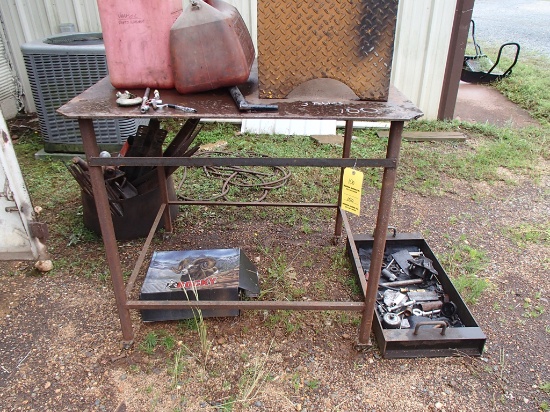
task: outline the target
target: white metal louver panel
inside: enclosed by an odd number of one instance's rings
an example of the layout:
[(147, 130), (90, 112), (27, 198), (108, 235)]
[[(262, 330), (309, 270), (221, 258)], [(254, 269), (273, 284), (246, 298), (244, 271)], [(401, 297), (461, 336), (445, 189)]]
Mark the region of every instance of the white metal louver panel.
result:
[[(41, 134), (45, 142), (45, 151), (81, 151), (82, 142), (78, 122), (64, 118), (56, 112), (59, 107), (107, 75), (108, 71), (101, 34), (95, 33), (78, 33), (61, 35), (25, 44), (21, 47), (40, 124)], [(94, 120), (94, 125), (99, 145), (121, 145), (129, 135), (135, 133), (137, 123), (132, 119), (125, 120)]]

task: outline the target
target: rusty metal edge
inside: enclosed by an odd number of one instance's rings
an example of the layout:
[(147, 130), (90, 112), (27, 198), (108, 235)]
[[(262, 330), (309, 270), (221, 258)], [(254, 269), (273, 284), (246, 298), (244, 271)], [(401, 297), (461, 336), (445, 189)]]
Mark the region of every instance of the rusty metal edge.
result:
[(196, 200), (188, 200), (184, 201), (170, 201), (169, 204), (174, 205), (212, 205), (221, 206), (254, 207), (258, 206), (269, 207), (295, 207), (318, 208), (336, 208), (339, 206), (337, 204), (329, 203), (310, 203), (270, 202), (265, 202), (261, 201), (255, 202), (243, 202), (229, 201), (223, 202)]
[(361, 312), (365, 306), (364, 302), (311, 301), (191, 301), (149, 301), (133, 300), (126, 303), (127, 309), (155, 309), (159, 310), (188, 308), (209, 309), (227, 309), (260, 310), (266, 309), (275, 310), (284, 310), (288, 309), (297, 310), (335, 310)]
[(109, 158), (93, 157), (89, 159), (89, 166), (188, 166), (192, 167), (209, 166), (276, 166), (299, 167), (396, 167), (396, 160), (387, 158), (381, 159), (341, 158), (267, 158), (260, 157), (256, 158), (222, 157), (182, 157), (178, 158), (164, 157), (113, 157)]

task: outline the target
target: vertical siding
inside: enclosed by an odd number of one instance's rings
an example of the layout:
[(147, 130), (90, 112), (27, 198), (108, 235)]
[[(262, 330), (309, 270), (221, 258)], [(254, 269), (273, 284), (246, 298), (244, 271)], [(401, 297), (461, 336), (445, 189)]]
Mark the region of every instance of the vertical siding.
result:
[(15, 117), (20, 107), (20, 101), (18, 97), (18, 87), (19, 85), (16, 74), (13, 70), (11, 64), (12, 59), (6, 46), (8, 43), (3, 29), (0, 26), (0, 112), (8, 119)]
[[(3, 55), (0, 55), (0, 114), (3, 114), (5, 118), (10, 119), (16, 116), (19, 108), (18, 106), (17, 91), (16, 83), (10, 67)], [(5, 52), (0, 45), (0, 53)]]
[(11, 63), (22, 85), (20, 94), (27, 111), (32, 112), (36, 111), (32, 98), (32, 94), (20, 48), (24, 43), (43, 38), (60, 33), (59, 25), (65, 23), (74, 23), (76, 31), (86, 32), (101, 31), (96, 0), (13, 0), (7, 1), (1, 0), (0, 9), (6, 37), (9, 41), (4, 43), (5, 47), (10, 46)]
[(236, 7), (239, 11), (249, 30), (255, 46), (257, 45), (257, 0), (224, 0)]
[(436, 119), (438, 111), (453, 20), (457, 0), (401, 0), (399, 5), (391, 83), (423, 110), (427, 119)]

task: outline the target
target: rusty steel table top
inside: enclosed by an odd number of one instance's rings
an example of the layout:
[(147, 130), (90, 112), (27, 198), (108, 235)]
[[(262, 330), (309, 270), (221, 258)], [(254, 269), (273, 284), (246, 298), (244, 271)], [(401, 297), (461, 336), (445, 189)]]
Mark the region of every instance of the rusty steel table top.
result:
[[(197, 113), (186, 113), (175, 109), (165, 108), (155, 110), (151, 107), (146, 114), (140, 113), (140, 106), (123, 107), (116, 105), (116, 91), (122, 91), (114, 88), (106, 77), (58, 109), (58, 113), (69, 118), (82, 119), (142, 118), (177, 118), (244, 119), (250, 118), (265, 119), (311, 119), (354, 120), (378, 122), (405, 121), (417, 119), (424, 114), (394, 87), (390, 88), (388, 102), (358, 100), (348, 87), (332, 79), (317, 79), (303, 84), (296, 89), (286, 99), (259, 99), (257, 73), (255, 66), (249, 80), (238, 87), (249, 103), (270, 104), (278, 104), (279, 110), (275, 112), (263, 112), (239, 111), (229, 92), (229, 89), (220, 89), (207, 92), (183, 95), (172, 89), (168, 90), (164, 89), (159, 90), (163, 103), (170, 103), (195, 108)], [(130, 92), (140, 97), (144, 95), (145, 89), (129, 89)], [(149, 95), (153, 97), (153, 89)]]

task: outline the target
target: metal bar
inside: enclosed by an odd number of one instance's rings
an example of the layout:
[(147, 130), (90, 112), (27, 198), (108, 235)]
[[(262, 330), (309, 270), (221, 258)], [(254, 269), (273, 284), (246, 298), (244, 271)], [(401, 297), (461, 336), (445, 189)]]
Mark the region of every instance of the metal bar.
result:
[[(370, 268), (367, 283), (366, 297), (365, 304), (359, 332), (359, 342), (363, 344), (369, 344), (376, 301), (377, 291), (381, 272), (387, 232), (391, 208), (393, 193), (395, 186), (397, 167), (384, 168), (376, 225), (374, 233), (374, 237)], [(391, 122), (386, 158), (394, 158), (397, 164), (401, 145), (401, 137), (404, 125), (403, 121)]]
[(229, 88), (230, 93), (240, 111), (244, 111), (248, 110), (263, 111), (278, 111), (278, 105), (266, 104), (252, 104), (247, 101), (237, 86), (234, 86)]
[(145, 259), (146, 255), (152, 241), (153, 237), (156, 232), (159, 223), (164, 214), (164, 210), (167, 206), (167, 204), (161, 204), (151, 228), (137, 260), (132, 273), (128, 282), (126, 286), (126, 296), (129, 297), (141, 268)]
[[(202, 157), (183, 157), (177, 158), (155, 157), (118, 157), (106, 158), (94, 157), (88, 160), (90, 166), (187, 166), (191, 167), (212, 166), (263, 166), (314, 167), (395, 167), (395, 160), (387, 158), (383, 159), (315, 158), (270, 158), (262, 157), (258, 158)], [(348, 138), (351, 143), (351, 131)]]
[[(342, 156), (342, 160), (349, 157), (351, 150), (351, 145), (353, 129), (353, 120), (347, 120), (345, 125), (344, 142)], [(338, 206), (341, 206), (342, 196), (343, 181), (344, 171), (344, 167), (354, 167), (358, 166), (357, 158), (356, 160), (351, 160), (353, 164), (346, 166), (342, 166), (340, 175), (340, 179), (338, 195)], [(334, 242), (335, 244), (340, 239), (342, 231), (342, 218), (341, 214), (337, 212), (335, 221)]]
[(169, 201), (169, 204), (178, 205), (208, 205), (231, 206), (238, 206), (245, 207), (250, 206), (255, 207), (259, 206), (276, 207), (295, 207), (318, 208), (336, 208), (339, 206), (336, 204), (324, 203), (295, 203), (283, 202), (279, 203), (275, 202), (233, 202), (229, 201), (225, 202), (205, 201), (199, 200), (187, 200), (185, 201)]
[[(157, 172), (159, 185), (159, 189), (161, 197), (162, 204), (168, 204), (169, 200), (168, 189), (166, 177), (166, 170), (162, 167), (157, 167)], [(163, 218), (164, 216), (164, 227), (167, 232), (171, 233), (173, 230), (171, 214), (170, 207), (166, 207), (164, 210)]]
[(367, 282), (364, 275), (362, 276), (363, 272), (364, 274), (357, 249), (353, 236), (346, 212), (340, 207), (339, 210), (345, 229), (348, 239), (349, 246), (353, 257), (354, 262), (353, 263), (356, 267), (363, 294), (366, 295), (367, 286)]
[(197, 301), (189, 300), (191, 301), (128, 301), (126, 305), (127, 309), (151, 309), (155, 310), (178, 309), (194, 308), (205, 309), (231, 309), (254, 310), (336, 310), (361, 312), (365, 306), (364, 302), (344, 302), (322, 301), (313, 302), (295, 301)]
[[(115, 234), (102, 168), (97, 166), (90, 166), (89, 171), (99, 223), (105, 248), (106, 257), (110, 272), (119, 316), (122, 330), (123, 338), (128, 344), (133, 341), (134, 335), (129, 311), (126, 305), (126, 298), (123, 277)], [(93, 125), (93, 121), (89, 119), (80, 119), (79, 124), (83, 143), (83, 147), (88, 160), (92, 157), (99, 155), (99, 150)]]

